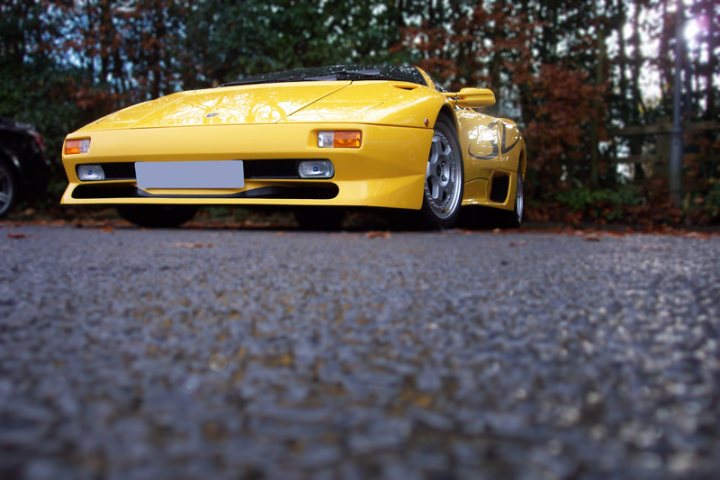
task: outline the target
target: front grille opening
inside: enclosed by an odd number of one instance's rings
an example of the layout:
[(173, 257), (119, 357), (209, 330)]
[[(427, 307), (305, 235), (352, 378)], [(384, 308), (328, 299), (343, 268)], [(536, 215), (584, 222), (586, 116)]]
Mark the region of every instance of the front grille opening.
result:
[(251, 160), (243, 162), (244, 172), (245, 178), (250, 179), (295, 179), (300, 178), (298, 174), (298, 164), (300, 160), (291, 159), (293, 160)]
[(339, 188), (333, 183), (313, 183), (261, 187), (233, 194), (214, 195), (210, 194), (186, 195), (176, 195), (170, 194), (154, 195), (130, 185), (116, 184), (101, 184), (101, 183), (77, 186), (71, 196), (76, 199), (145, 198), (180, 198), (201, 199), (205, 198), (248, 199), (333, 199), (339, 194)]
[(133, 180), (136, 178), (134, 164), (124, 162), (122, 163), (108, 163), (100, 164), (105, 172), (105, 178), (109, 180)]
[[(244, 174), (246, 179), (264, 180), (287, 179), (299, 179), (298, 170), (298, 164), (301, 159), (270, 159), (268, 160), (243, 160)], [(99, 163), (105, 173), (105, 180), (132, 180), (136, 179), (134, 162), (113, 162), (111, 163)], [(326, 159), (302, 159), (303, 160), (328, 160)]]
[(509, 176), (504, 174), (500, 174), (493, 177), (491, 185), (490, 198), (493, 202), (504, 203), (506, 200), (508, 195), (509, 187)]

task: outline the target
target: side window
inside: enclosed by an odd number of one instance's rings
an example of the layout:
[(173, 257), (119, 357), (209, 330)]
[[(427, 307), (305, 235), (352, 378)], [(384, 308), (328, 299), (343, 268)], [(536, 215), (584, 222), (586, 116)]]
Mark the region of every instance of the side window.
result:
[(447, 91), (440, 83), (436, 82), (434, 78), (430, 77), (430, 75), (426, 73), (430, 86), (434, 88), (439, 92), (445, 92)]
[(416, 69), (421, 75), (425, 81), (427, 85), (431, 88), (433, 88), (439, 91), (444, 91), (434, 80), (429, 74), (422, 69), (418, 67), (415, 67)]
[(431, 79), (432, 82), (436, 90), (440, 92), (447, 92), (447, 89), (446, 89), (441, 85), (433, 79)]

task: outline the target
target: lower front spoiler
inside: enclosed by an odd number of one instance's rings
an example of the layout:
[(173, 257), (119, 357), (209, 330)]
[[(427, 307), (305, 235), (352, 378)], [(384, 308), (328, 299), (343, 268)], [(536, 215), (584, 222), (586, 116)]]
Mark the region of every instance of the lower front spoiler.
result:
[(177, 194), (170, 193), (158, 194), (153, 194), (132, 185), (115, 184), (107, 185), (78, 185), (71, 194), (74, 199), (111, 199), (115, 198), (132, 199), (230, 199), (280, 199), (307, 200), (311, 199), (324, 200), (335, 198), (338, 194), (338, 187), (331, 183), (320, 183), (311, 185), (291, 187), (283, 186), (267, 186), (239, 192), (220, 194), (215, 193)]
[(417, 210), (421, 207), (424, 182), (424, 174), (369, 180), (261, 182), (254, 181), (241, 191), (233, 190), (160, 190), (146, 191), (137, 187), (134, 182), (112, 182), (80, 184), (69, 184), (60, 202), (66, 205), (122, 205), (126, 204), (171, 205), (228, 205), (307, 206), (366, 207), (395, 208)]

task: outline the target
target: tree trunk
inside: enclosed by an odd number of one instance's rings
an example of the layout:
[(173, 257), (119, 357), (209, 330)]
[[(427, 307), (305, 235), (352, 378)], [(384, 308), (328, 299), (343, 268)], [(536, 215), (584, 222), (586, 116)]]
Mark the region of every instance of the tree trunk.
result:
[(709, 20), (707, 36), (707, 44), (709, 55), (708, 63), (706, 67), (705, 81), (706, 83), (706, 107), (705, 118), (709, 120), (713, 120), (717, 119), (718, 112), (717, 99), (717, 91), (713, 83), (716, 73), (718, 73), (718, 58), (720, 46), (720, 32), (717, 31), (717, 19), (715, 16), (715, 2), (712, 0), (705, 2), (705, 11)]
[[(630, 89), (631, 107), (628, 111), (628, 117), (631, 124), (644, 124), (645, 109), (639, 84), (640, 82), (640, 75), (644, 61), (641, 50), (639, 29), (641, 8), (640, 2), (636, 2), (635, 7), (631, 21), (632, 33), (630, 40), (632, 48), (632, 56), (630, 60), (630, 78), (629, 85)], [(642, 153), (642, 149), (644, 142), (644, 136), (634, 136), (630, 138), (630, 154), (638, 159)], [(635, 181), (639, 182), (643, 181), (645, 177), (642, 162), (635, 163)]]
[(595, 82), (596, 91), (594, 93), (595, 97), (593, 102), (594, 106), (595, 114), (592, 119), (591, 130), (591, 148), (590, 183), (593, 188), (597, 188), (599, 184), (599, 153), (600, 131), (600, 122), (604, 117), (602, 110), (602, 97), (600, 92), (604, 90), (605, 79), (604, 78), (604, 70), (606, 53), (605, 38), (605, 27), (600, 16), (599, 8), (596, 3), (596, 12), (597, 32)]

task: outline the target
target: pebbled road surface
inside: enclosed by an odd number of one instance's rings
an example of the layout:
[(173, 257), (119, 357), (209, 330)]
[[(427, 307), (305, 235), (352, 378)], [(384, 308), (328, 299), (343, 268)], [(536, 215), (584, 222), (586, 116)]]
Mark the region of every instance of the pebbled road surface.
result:
[(720, 459), (720, 238), (471, 232), (412, 233), (185, 230), (169, 231), (12, 226), (0, 227), (0, 479), (112, 479), (367, 478), (408, 479), (719, 478)]

